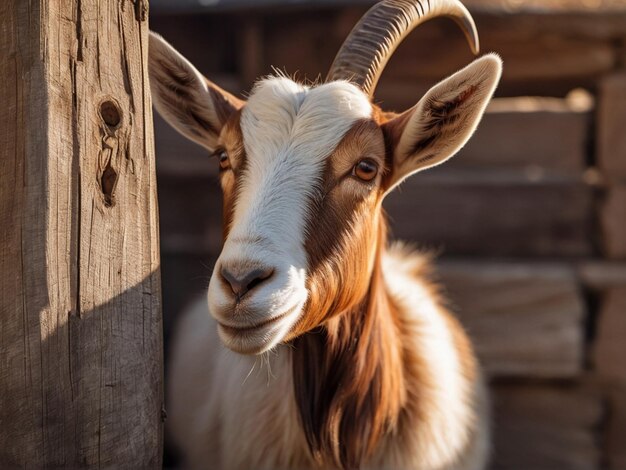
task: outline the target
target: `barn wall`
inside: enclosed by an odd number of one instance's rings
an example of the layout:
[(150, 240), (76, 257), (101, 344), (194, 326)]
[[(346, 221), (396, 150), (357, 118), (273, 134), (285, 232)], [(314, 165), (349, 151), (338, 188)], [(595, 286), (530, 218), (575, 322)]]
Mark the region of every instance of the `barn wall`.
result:
[[(387, 203), (394, 235), (439, 254), (438, 273), (475, 344), (492, 384), (495, 415), (494, 469), (626, 469), (626, 237), (626, 98), (626, 13), (511, 13), (484, 10), (475, 12), (483, 51), (497, 51), (504, 59), (505, 71), (498, 95), (471, 143), (452, 162), (410, 179)], [(310, 80), (327, 71), (337, 47), (365, 8), (263, 10), (189, 15), (168, 15), (153, 8), (152, 26), (192, 60), (209, 78), (235, 92), (246, 92), (256, 76), (271, 73), (271, 65)], [(214, 165), (202, 149), (186, 142), (157, 118), (156, 135), (161, 212), (165, 319), (168, 330), (186, 301), (206, 287), (220, 244), (221, 199)], [(436, 20), (422, 27), (399, 48), (382, 79), (376, 96), (385, 108), (401, 110), (413, 105), (427, 88), (472, 59), (460, 32), (445, 20)]]

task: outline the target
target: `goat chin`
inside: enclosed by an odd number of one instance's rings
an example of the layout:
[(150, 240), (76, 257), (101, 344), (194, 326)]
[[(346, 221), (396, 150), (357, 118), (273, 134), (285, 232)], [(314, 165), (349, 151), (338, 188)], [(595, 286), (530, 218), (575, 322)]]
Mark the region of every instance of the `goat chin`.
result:
[[(294, 395), (292, 367), (293, 349), (291, 345), (279, 344), (270, 351), (258, 356), (245, 356), (227, 349), (219, 339), (217, 322), (209, 315), (206, 297), (193, 304), (179, 321), (168, 366), (167, 406), (169, 416), (167, 430), (168, 439), (181, 453), (188, 467), (200, 469), (290, 469), (321, 468), (311, 456), (301, 424)], [(414, 275), (424, 261), (397, 247), (383, 262), (388, 288), (400, 305), (401, 323), (412, 330), (407, 333), (415, 339), (414, 351), (425, 370), (419, 372), (426, 382), (414, 384), (409, 394), (416, 402), (413, 413), (398, 434), (384, 437), (374, 455), (362, 468), (412, 468), (438, 470), (464, 470), (485, 468), (489, 448), (487, 400), (481, 375), (478, 370), (460, 371), (467, 359), (451, 342), (460, 334), (462, 343), (467, 341), (461, 328), (430, 292), (430, 285)]]

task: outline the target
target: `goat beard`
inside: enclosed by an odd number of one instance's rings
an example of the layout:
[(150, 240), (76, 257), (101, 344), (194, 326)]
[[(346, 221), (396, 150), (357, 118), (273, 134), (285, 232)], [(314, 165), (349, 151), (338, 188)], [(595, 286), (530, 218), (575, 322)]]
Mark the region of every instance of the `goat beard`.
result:
[(293, 342), (294, 347), (292, 359), (294, 390), (301, 423), (312, 456), (319, 464), (346, 469), (358, 468), (374, 454), (382, 437), (395, 430), (406, 398), (402, 362), (403, 356), (396, 311), (384, 289), (380, 270), (375, 268), (367, 294), (363, 300), (353, 308), (333, 316), (322, 325), (296, 338)]

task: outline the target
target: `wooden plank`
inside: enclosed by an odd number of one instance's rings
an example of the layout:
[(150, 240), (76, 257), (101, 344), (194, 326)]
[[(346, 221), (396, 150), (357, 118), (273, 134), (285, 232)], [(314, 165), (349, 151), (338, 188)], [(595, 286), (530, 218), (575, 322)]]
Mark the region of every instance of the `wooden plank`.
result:
[(62, 467), (159, 468), (162, 451), (162, 355), (158, 225), (151, 110), (147, 73), (148, 27), (144, 0), (131, 3), (89, 0), (62, 2), (9, 0), (0, 3), (0, 102), (5, 114), (0, 131), (0, 423), (0, 468), (57, 468)]
[(494, 433), (494, 448), (492, 468), (500, 470), (539, 469), (579, 470), (591, 470), (601, 468), (601, 455), (597, 440), (596, 432), (602, 423), (603, 409), (601, 398), (596, 392), (573, 385), (554, 386), (550, 387), (543, 385), (496, 385), (493, 395), (495, 416)]
[(626, 72), (622, 71), (605, 77), (600, 83), (597, 116), (597, 131), (596, 148), (598, 165), (608, 180), (626, 182), (626, 137), (623, 124), (626, 120)]
[[(562, 0), (554, 0), (562, 7), (561, 11), (554, 10), (541, 0), (536, 0), (535, 5), (539, 3), (547, 7), (542, 9), (536, 7), (527, 8), (531, 2), (526, 2), (513, 6), (511, 0), (499, 0), (507, 3), (507, 13), (495, 11), (476, 11), (475, 17), (481, 31), (487, 31), (491, 41), (497, 42), (499, 40), (509, 38), (513, 35), (524, 40), (533, 40), (537, 37), (547, 37), (551, 36), (574, 37), (587, 40), (610, 41), (624, 36), (626, 29), (626, 13), (624, 9), (623, 0), (600, 0), (601, 5), (588, 3), (584, 0), (573, 0), (569, 2)], [(565, 5), (575, 2), (582, 8), (576, 9), (571, 9)], [(610, 7), (611, 2), (616, 7), (613, 12)], [(485, 3), (493, 0), (475, 0)]]
[(596, 260), (592, 261), (586, 261), (578, 264), (576, 268), (578, 276), (583, 284), (587, 287), (596, 291), (603, 291), (610, 288), (619, 287), (626, 287), (626, 263), (622, 262), (608, 261), (601, 261)]
[(607, 468), (619, 470), (626, 468), (626, 447), (624, 447), (624, 437), (626, 433), (626, 366), (624, 360), (626, 356), (626, 303), (626, 281), (621, 278), (621, 284), (614, 283), (605, 287), (601, 294), (599, 311), (597, 315), (596, 333), (592, 351), (593, 367), (606, 391), (607, 401), (605, 440), (605, 445)]
[[(485, 171), (506, 169), (519, 172), (533, 178), (542, 178), (552, 175), (557, 175), (573, 177), (582, 176), (586, 167), (587, 151), (587, 143), (590, 136), (591, 112), (594, 100), (585, 93), (567, 99), (522, 97), (492, 100), (477, 130), (468, 143), (453, 160), (447, 163), (441, 170), (470, 169)], [(415, 94), (414, 85), (407, 82), (397, 82), (382, 85), (377, 96), (384, 104), (404, 102), (406, 106), (413, 105), (412, 100), (407, 105), (407, 99), (417, 100), (420, 95)], [(404, 106), (390, 106), (398, 110)]]
[(582, 184), (574, 183), (552, 184), (532, 184), (496, 177), (488, 184), (479, 180), (473, 181), (461, 178), (437, 182), (433, 178), (440, 171), (436, 169), (411, 177), (398, 189), (388, 196), (384, 204), (390, 216), (392, 231), (395, 238), (409, 240), (427, 248), (433, 248), (448, 255), (521, 256), (586, 256), (594, 253), (591, 239), (593, 209), (591, 189)]
[(606, 454), (605, 460), (609, 470), (623, 470), (626, 466), (626, 447), (624, 444), (624, 436), (626, 436), (626, 382), (622, 381), (614, 384), (609, 390), (608, 395), (607, 423), (605, 448)]
[(625, 286), (608, 289), (603, 296), (598, 317), (597, 336), (594, 345), (593, 361), (596, 371), (603, 377), (620, 381), (626, 384), (626, 364), (624, 360), (626, 356), (626, 314), (626, 284)]
[(437, 273), (446, 294), (472, 339), (485, 370), (491, 376), (564, 378), (577, 376), (582, 371), (584, 343), (582, 323), (585, 312), (584, 302), (573, 271), (565, 266), (555, 264), (487, 263), (483, 262), (443, 262), (438, 265)]
[(616, 185), (609, 188), (601, 208), (600, 219), (602, 227), (602, 238), (604, 254), (609, 258), (618, 259), (622, 259), (626, 258), (626, 185)]
[(449, 168), (473, 168), (487, 170), (498, 168), (509, 168), (540, 177), (548, 173), (573, 176), (582, 175), (586, 165), (586, 146), (589, 138), (590, 114), (590, 104), (577, 105), (573, 100), (558, 99), (542, 99), (523, 97), (521, 98), (494, 100), (475, 134), (464, 149), (450, 163)]

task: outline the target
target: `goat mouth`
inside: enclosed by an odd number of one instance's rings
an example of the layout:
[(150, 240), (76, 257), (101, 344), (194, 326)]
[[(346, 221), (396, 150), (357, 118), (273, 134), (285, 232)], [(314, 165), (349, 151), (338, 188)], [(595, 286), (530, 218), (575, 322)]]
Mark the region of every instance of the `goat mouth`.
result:
[(272, 325), (278, 323), (283, 319), (288, 316), (296, 309), (297, 305), (295, 305), (285, 311), (279, 315), (251, 326), (239, 326), (227, 325), (223, 323), (218, 321), (219, 326), (223, 329), (223, 331), (232, 336), (240, 335), (244, 335), (248, 333), (253, 333), (257, 331)]

